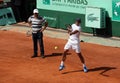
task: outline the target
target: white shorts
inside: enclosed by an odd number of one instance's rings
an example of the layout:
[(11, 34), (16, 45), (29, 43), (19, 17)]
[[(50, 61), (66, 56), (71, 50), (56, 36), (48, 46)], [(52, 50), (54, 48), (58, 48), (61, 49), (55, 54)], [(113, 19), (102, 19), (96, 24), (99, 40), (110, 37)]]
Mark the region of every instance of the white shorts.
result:
[(65, 50), (69, 50), (71, 49), (75, 50), (76, 53), (80, 53), (81, 51), (80, 50), (80, 46), (79, 41), (77, 44), (75, 41), (75, 43), (68, 40), (68, 41), (65, 46), (64, 49)]

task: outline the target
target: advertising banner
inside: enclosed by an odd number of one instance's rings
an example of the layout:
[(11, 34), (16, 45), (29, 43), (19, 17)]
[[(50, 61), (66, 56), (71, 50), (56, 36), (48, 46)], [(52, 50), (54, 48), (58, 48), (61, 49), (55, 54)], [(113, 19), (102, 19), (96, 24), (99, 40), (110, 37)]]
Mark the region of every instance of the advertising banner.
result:
[(106, 14), (105, 10), (101, 8), (92, 7), (88, 7), (86, 8), (86, 12), (85, 21), (86, 27), (99, 28), (97, 29), (105, 28), (105, 24), (106, 24), (105, 20), (106, 18)]
[(99, 8), (95, 8), (90, 7), (86, 8), (86, 26), (89, 27), (96, 28), (100, 28), (100, 18), (101, 20), (100, 13), (100, 9)]
[(112, 17), (113, 21), (120, 21), (120, 0), (112, 0), (112, 10), (113, 8), (112, 12), (113, 10), (112, 14), (113, 16)]
[(9, 8), (6, 8), (0, 9), (0, 25), (7, 25), (16, 23), (16, 21), (12, 10), (9, 6)]
[[(81, 14), (85, 14), (85, 13), (86, 6), (99, 7), (104, 8), (108, 11), (110, 18), (112, 15), (112, 11), (111, 13), (112, 9), (111, 0), (101, 0), (103, 1), (99, 0), (44, 0), (40, 1), (42, 0), (37, 0), (37, 8), (41, 9), (52, 10), (65, 12), (76, 13)], [(107, 1), (107, 5), (106, 3)]]
[(11, 0), (4, 0), (4, 2), (11, 2)]

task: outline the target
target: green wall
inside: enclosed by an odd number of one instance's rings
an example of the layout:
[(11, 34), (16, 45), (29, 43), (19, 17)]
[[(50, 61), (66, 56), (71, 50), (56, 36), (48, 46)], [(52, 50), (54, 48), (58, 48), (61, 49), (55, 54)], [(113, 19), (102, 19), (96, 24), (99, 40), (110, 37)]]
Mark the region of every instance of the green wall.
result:
[(117, 36), (120, 37), (120, 22), (117, 22), (113, 21), (112, 24), (112, 34), (113, 36)]
[(81, 27), (82, 25), (82, 30), (87, 32), (91, 32), (91, 29), (86, 27), (85, 26), (85, 15), (81, 14), (69, 13), (65, 12), (61, 12), (57, 11), (56, 13), (56, 11), (46, 10), (39, 9), (40, 13), (40, 15), (41, 15), (45, 18), (46, 18), (49, 23), (49, 26), (56, 28), (66, 29), (65, 25), (68, 24), (72, 24), (75, 20), (77, 18), (81, 18), (82, 20), (82, 24)]

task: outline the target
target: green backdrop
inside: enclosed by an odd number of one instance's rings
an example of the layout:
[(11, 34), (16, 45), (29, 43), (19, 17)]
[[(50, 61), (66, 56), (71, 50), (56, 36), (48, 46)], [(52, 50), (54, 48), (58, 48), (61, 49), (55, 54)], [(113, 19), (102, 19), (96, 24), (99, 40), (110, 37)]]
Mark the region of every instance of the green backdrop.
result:
[[(86, 4), (83, 2), (79, 2), (79, 6), (82, 8), (76, 8), (78, 4), (76, 2), (72, 2), (73, 1), (75, 0), (68, 0), (71, 1), (71, 3), (70, 2), (68, 3), (64, 3), (64, 5), (62, 5), (61, 1), (64, 1), (62, 0), (37, 0), (37, 7), (39, 10), (41, 15), (45, 18), (46, 18), (49, 23), (49, 26), (56, 28), (59, 28), (66, 29), (65, 24), (69, 24), (73, 23), (76, 18), (80, 17), (82, 20), (82, 31), (85, 32), (92, 33), (92, 29), (87, 27), (85, 27), (85, 7), (90, 6), (94, 7), (98, 7), (105, 8), (106, 10), (107, 17), (106, 18), (106, 28), (104, 29), (100, 29), (96, 30), (97, 33), (101, 35), (108, 36), (120, 36), (120, 22), (118, 20), (112, 19), (114, 18), (113, 13), (113, 12), (112, 8), (114, 3), (113, 1), (115, 0), (107, 0), (103, 1), (99, 0), (87, 0), (87, 4)], [(73, 4), (71, 5), (66, 7), (64, 6), (66, 4)], [(52, 2), (50, 1), (54, 1), (54, 5)], [(57, 4), (55, 7), (55, 3)], [(78, 0), (81, 1), (83, 0)], [(107, 1), (107, 5), (106, 3)], [(75, 4), (75, 7), (74, 6)], [(62, 6), (64, 7), (61, 7)]]

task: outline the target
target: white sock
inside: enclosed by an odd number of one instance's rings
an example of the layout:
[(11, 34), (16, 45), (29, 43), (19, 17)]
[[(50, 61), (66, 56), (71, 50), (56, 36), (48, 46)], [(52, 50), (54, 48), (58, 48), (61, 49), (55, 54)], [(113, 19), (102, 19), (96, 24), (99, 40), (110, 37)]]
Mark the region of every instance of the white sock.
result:
[(60, 65), (64, 65), (64, 62), (62, 60)]

